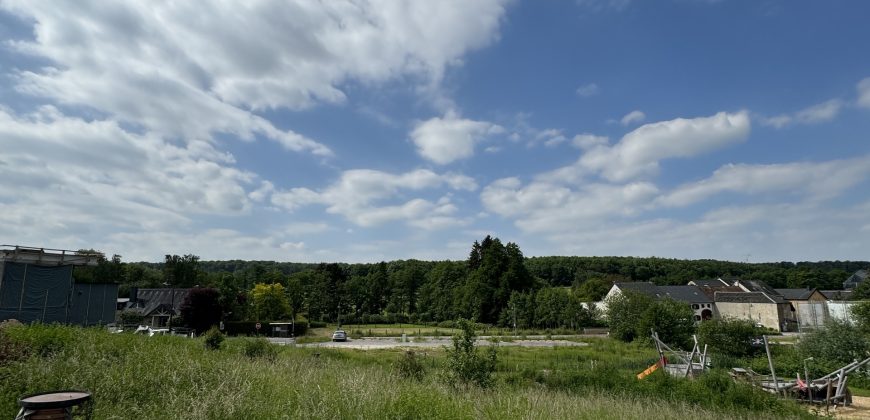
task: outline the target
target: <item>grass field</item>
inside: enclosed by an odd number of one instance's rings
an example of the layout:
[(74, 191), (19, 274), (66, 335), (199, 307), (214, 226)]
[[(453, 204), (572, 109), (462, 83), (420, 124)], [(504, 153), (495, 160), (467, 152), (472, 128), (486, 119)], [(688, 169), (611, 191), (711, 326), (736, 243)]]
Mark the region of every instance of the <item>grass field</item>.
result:
[(650, 348), (606, 339), (592, 340), (588, 347), (543, 349), (501, 348), (495, 385), (492, 389), (453, 389), (439, 380), (445, 357), (440, 349), (421, 355), (426, 373), (421, 381), (401, 378), (393, 366), (404, 354), (400, 351), (362, 351), (294, 348), (274, 346), (276, 358), (252, 358), (245, 356), (246, 338), (228, 339), (220, 351), (205, 350), (202, 340), (177, 337), (149, 337), (121, 334), (112, 335), (100, 330), (36, 325), (6, 328), (0, 337), (3, 341), (0, 365), (0, 416), (12, 417), (17, 410), (17, 398), (24, 394), (54, 389), (77, 388), (92, 392), (95, 399), (94, 419), (142, 418), (147, 419), (393, 418), (398, 419), (506, 418), (673, 419), (793, 418), (810, 417), (802, 407), (732, 383), (723, 372), (714, 372), (697, 381), (677, 380), (658, 373), (638, 382), (633, 376), (656, 358)]

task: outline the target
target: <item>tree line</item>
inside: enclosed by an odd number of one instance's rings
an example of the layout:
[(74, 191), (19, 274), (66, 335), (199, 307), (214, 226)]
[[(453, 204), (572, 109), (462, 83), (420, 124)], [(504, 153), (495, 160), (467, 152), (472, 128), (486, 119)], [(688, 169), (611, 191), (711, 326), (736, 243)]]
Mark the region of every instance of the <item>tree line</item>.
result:
[(870, 267), (866, 261), (747, 263), (710, 260), (683, 260), (660, 258), (614, 257), (524, 257), (518, 245), (488, 236), (473, 243), (467, 259), (460, 261), (435, 261), (403, 260), (365, 264), (323, 263), (319, 264), (264, 261), (200, 261), (196, 255), (167, 255), (162, 263), (125, 263), (116, 255), (94, 267), (79, 267), (74, 274), (78, 282), (119, 282), (121, 296), (127, 296), (131, 287), (213, 288), (225, 320), (270, 320), (293, 317), (303, 313), (311, 321), (355, 323), (382, 322), (438, 322), (464, 318), (483, 323), (522, 328), (577, 328), (594, 324), (594, 315), (581, 302), (601, 300), (615, 281), (651, 281), (659, 285), (682, 284), (698, 279), (738, 277), (765, 281), (773, 287), (839, 289), (846, 278), (855, 270)]

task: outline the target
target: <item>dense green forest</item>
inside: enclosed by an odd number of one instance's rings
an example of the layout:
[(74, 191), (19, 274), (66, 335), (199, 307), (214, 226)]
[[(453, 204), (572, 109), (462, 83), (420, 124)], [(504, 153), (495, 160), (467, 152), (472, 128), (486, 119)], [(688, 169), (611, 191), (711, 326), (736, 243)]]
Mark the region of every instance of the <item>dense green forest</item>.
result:
[(225, 318), (237, 320), (254, 319), (257, 312), (252, 308), (251, 293), (256, 284), (280, 284), (290, 308), (284, 316), (304, 314), (311, 320), (334, 322), (439, 322), (464, 317), (483, 323), (522, 327), (576, 327), (593, 323), (593, 315), (580, 302), (599, 300), (615, 281), (651, 281), (659, 285), (684, 284), (691, 280), (721, 277), (762, 280), (777, 288), (802, 288), (839, 289), (846, 278), (857, 270), (870, 267), (868, 261), (745, 263), (710, 260), (689, 260), (625, 257), (524, 257), (518, 245), (489, 237), (472, 245), (468, 258), (463, 261), (433, 261), (403, 260), (366, 264), (325, 263), (318, 264), (265, 261), (201, 261), (194, 255), (167, 255), (163, 263), (124, 263), (118, 255), (104, 261), (98, 267), (77, 268), (75, 274), (78, 282), (117, 282), (121, 284), (121, 296), (128, 295), (131, 287), (161, 287), (165, 286), (213, 288), (217, 290)]

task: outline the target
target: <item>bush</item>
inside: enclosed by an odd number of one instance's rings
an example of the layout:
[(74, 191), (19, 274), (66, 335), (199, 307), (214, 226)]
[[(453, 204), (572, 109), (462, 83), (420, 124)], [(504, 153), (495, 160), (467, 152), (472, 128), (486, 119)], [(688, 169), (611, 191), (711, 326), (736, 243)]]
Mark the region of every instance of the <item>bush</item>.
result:
[(204, 344), (206, 349), (213, 350), (219, 350), (225, 338), (224, 334), (216, 327), (211, 327), (204, 335)]
[(257, 338), (255, 339), (248, 339), (244, 341), (243, 351), (246, 356), (252, 359), (263, 358), (271, 361), (277, 357), (277, 351), (274, 346), (267, 340), (263, 338)]
[(142, 314), (138, 311), (133, 310), (129, 309), (124, 309), (119, 315), (119, 319), (122, 325), (141, 324), (144, 318)]
[(447, 369), (445, 373), (445, 380), (452, 386), (461, 385), (466, 386), (470, 384), (476, 385), (484, 388), (492, 385), (492, 374), (495, 370), (497, 359), (497, 351), (495, 345), (489, 348), (485, 355), (478, 353), (475, 343), (476, 336), (474, 330), (474, 325), (468, 320), (460, 319), (457, 323), (457, 327), (461, 330), (458, 334), (453, 336), (453, 348), (447, 350)]
[(636, 292), (628, 291), (624, 292), (609, 299), (607, 306), (607, 320), (611, 336), (625, 342), (630, 342), (640, 336), (646, 336), (650, 331), (638, 333), (638, 321), (642, 319), (643, 314), (654, 302), (651, 297)]
[(694, 328), (693, 313), (690, 307), (684, 303), (675, 301), (671, 299), (656, 300), (649, 296), (628, 290), (609, 300), (607, 310), (608, 324), (611, 336), (626, 342), (648, 337), (651, 330), (656, 331), (663, 342), (682, 347), (688, 347)]
[(399, 360), (396, 365), (396, 370), (400, 377), (417, 380), (421, 380), (425, 374), (425, 366), (422, 364), (421, 357), (411, 350), (407, 350)]
[(859, 328), (848, 323), (832, 319), (821, 329), (805, 334), (797, 346), (798, 350), (802, 357), (811, 357), (844, 365), (856, 360), (864, 360), (870, 347), (865, 337), (861, 332)]
[(714, 319), (702, 322), (698, 328), (698, 334), (699, 342), (702, 346), (706, 344), (714, 354), (733, 357), (741, 357), (752, 356), (762, 351), (764, 348), (752, 346), (751, 340), (764, 334), (764, 330), (756, 326), (752, 321), (739, 319)]

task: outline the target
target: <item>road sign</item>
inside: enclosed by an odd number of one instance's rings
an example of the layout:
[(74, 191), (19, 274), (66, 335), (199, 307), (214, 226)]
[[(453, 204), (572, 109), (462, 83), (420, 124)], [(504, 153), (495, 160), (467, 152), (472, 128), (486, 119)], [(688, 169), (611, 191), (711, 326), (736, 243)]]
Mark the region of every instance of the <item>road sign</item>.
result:
[(255, 328), (258, 330), (261, 329), (261, 325), (259, 322), (255, 324)]

